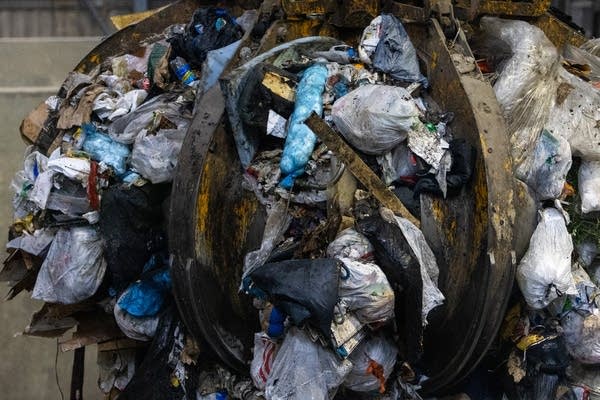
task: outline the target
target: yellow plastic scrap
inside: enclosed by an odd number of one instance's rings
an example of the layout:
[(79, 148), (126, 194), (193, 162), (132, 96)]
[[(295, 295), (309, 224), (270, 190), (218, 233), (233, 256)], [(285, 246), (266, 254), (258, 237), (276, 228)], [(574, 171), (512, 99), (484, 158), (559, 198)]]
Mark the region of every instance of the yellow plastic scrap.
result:
[(180, 381), (176, 376), (172, 376), (170, 382), (172, 387), (177, 388), (180, 386)]
[(34, 233), (35, 229), (33, 221), (33, 214), (30, 214), (25, 217), (21, 219), (17, 219), (14, 223), (13, 226), (15, 231), (19, 233), (26, 231), (30, 233)]
[(556, 338), (556, 335), (545, 336), (538, 334), (529, 334), (521, 339), (516, 345), (519, 350), (524, 351), (533, 346), (542, 342)]

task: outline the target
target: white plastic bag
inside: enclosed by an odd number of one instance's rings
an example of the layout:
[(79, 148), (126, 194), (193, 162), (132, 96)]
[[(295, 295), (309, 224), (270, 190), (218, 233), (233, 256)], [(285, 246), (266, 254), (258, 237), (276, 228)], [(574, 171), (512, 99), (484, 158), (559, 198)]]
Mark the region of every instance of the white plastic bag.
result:
[(566, 139), (559, 136), (555, 137), (544, 129), (533, 151), (517, 169), (517, 176), (527, 184), (536, 194), (537, 200), (546, 200), (558, 198), (561, 194), (566, 181), (566, 177), (571, 166), (572, 162), (570, 147)]
[(585, 317), (574, 311), (569, 312), (561, 321), (568, 350), (572, 357), (583, 364), (600, 364), (600, 311), (596, 308), (593, 314)]
[(80, 181), (85, 186), (87, 186), (87, 182), (90, 171), (90, 160), (82, 158), (64, 157), (60, 157), (60, 158), (49, 160), (47, 165), (48, 169), (54, 171), (74, 180)]
[(582, 203), (581, 208), (583, 214), (595, 211), (600, 211), (600, 161), (586, 161), (584, 160), (581, 165), (578, 174), (578, 180), (579, 190)]
[(561, 212), (553, 208), (546, 208), (540, 212), (540, 220), (530, 240), (529, 248), (517, 268), (517, 281), (527, 303), (532, 309), (543, 309), (561, 294), (567, 294), (578, 295), (571, 272), (571, 256), (573, 249), (572, 238), (567, 230), (564, 218)]
[(374, 259), (374, 249), (367, 237), (358, 232), (353, 228), (347, 228), (339, 233), (335, 239), (327, 246), (327, 256), (331, 258), (347, 258), (352, 260), (371, 261)]
[(142, 341), (151, 341), (155, 334), (159, 323), (159, 315), (148, 317), (134, 317), (118, 306), (118, 300), (114, 307), (114, 314), (116, 323), (124, 334), (131, 339)]
[(368, 84), (359, 87), (336, 101), (332, 108), (332, 118), (337, 128), (350, 143), (361, 151), (368, 154), (379, 155), (389, 151), (407, 138), (407, 134), (415, 124), (422, 124), (419, 119), (419, 109), (408, 91), (401, 87)]
[(256, 388), (263, 390), (265, 389), (267, 380), (272, 370), (274, 361), (278, 351), (279, 346), (275, 340), (271, 339), (268, 335), (263, 332), (259, 332), (254, 334), (254, 341), (253, 358), (250, 366), (251, 376), (253, 382)]
[(52, 303), (73, 304), (92, 297), (102, 282), (106, 269), (106, 262), (103, 256), (103, 249), (104, 243), (96, 229), (89, 227), (73, 227), (69, 229), (63, 228), (59, 229), (49, 249), (48, 254), (41, 267), (32, 294), (32, 298)]
[(384, 336), (379, 335), (368, 339), (361, 343), (354, 352), (350, 355), (350, 359), (354, 365), (352, 370), (343, 383), (344, 387), (359, 392), (365, 392), (376, 391), (381, 388), (382, 384), (376, 376), (370, 372), (370, 367), (378, 365), (383, 367), (384, 376), (386, 380), (393, 370), (396, 363), (396, 358), (398, 353), (398, 349), (392, 340)]
[(342, 361), (336, 354), (316, 343), (312, 342), (306, 333), (296, 328), (291, 328), (288, 332), (274, 362), (272, 370), (267, 380), (265, 394), (266, 400), (320, 400), (333, 399), (338, 388), (342, 383), (352, 368), (352, 363), (347, 359)]
[(415, 156), (405, 143), (401, 143), (389, 152), (377, 157), (377, 161), (381, 168), (384, 180), (387, 185), (390, 185), (397, 180), (402, 179), (412, 180), (416, 181), (416, 174), (418, 171), (417, 161)]
[(25, 231), (22, 235), (13, 239), (7, 243), (6, 247), (9, 249), (20, 249), (32, 255), (37, 256), (41, 254), (53, 241), (56, 231), (50, 228), (42, 228), (34, 231), (32, 235)]
[(392, 319), (394, 315), (394, 292), (381, 268), (373, 263), (337, 257), (345, 265), (345, 272), (342, 272), (339, 288), (340, 303), (343, 308), (354, 313), (361, 323), (368, 324), (382, 322)]
[(161, 129), (154, 135), (149, 135), (146, 130), (142, 130), (136, 139), (132, 150), (130, 164), (133, 169), (154, 184), (171, 181), (173, 177), (179, 154), (185, 135), (185, 130), (181, 130)]

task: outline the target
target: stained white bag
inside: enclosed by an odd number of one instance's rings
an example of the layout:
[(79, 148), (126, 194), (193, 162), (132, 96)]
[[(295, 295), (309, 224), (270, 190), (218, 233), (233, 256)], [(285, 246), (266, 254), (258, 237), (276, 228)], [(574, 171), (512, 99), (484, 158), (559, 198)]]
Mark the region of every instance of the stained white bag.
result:
[(568, 294), (577, 295), (577, 290), (574, 283), (571, 271), (571, 255), (573, 251), (573, 243), (566, 226), (563, 214), (554, 208), (546, 208), (540, 212), (540, 220), (530, 240), (529, 248), (517, 268), (517, 281), (527, 303), (533, 309), (543, 309), (561, 294)]
[(254, 341), (253, 358), (250, 365), (251, 377), (255, 387), (261, 390), (264, 390), (266, 386), (267, 380), (273, 368), (273, 364), (279, 348), (278, 343), (263, 332), (259, 332), (254, 334)]
[(398, 353), (398, 349), (392, 340), (384, 336), (379, 335), (368, 339), (361, 343), (357, 348), (350, 356), (354, 367), (343, 383), (345, 387), (354, 391), (363, 392), (377, 391), (380, 387), (381, 383), (375, 375), (370, 372), (370, 364), (378, 365), (383, 367), (384, 375), (386, 380), (393, 370), (396, 363), (396, 358)]
[(579, 191), (581, 198), (581, 209), (583, 214), (600, 210), (600, 161), (583, 161), (578, 172), (578, 179)]

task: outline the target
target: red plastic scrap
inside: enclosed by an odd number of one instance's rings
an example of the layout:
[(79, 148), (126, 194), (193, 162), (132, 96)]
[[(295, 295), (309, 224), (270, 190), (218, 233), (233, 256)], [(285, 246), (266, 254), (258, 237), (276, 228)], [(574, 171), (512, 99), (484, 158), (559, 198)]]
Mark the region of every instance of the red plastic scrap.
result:
[(367, 374), (371, 374), (377, 378), (380, 385), (379, 389), (380, 393), (385, 393), (385, 385), (386, 379), (384, 373), (384, 369), (382, 365), (378, 363), (373, 359), (369, 358), (368, 366), (366, 372)]
[(88, 176), (87, 195), (90, 206), (92, 210), (99, 210), (100, 205), (98, 192), (97, 188), (98, 180), (98, 163), (95, 161), (90, 161), (90, 172)]

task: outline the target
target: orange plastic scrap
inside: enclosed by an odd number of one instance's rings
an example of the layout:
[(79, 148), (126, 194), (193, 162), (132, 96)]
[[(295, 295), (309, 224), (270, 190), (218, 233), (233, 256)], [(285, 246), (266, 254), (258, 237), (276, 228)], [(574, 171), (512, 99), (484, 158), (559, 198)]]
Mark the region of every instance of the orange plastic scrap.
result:
[(368, 366), (366, 372), (367, 374), (371, 374), (378, 379), (380, 385), (379, 389), (380, 393), (385, 393), (385, 385), (386, 379), (384, 373), (384, 369), (382, 365), (378, 363), (373, 359), (369, 358)]

